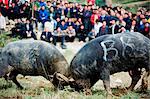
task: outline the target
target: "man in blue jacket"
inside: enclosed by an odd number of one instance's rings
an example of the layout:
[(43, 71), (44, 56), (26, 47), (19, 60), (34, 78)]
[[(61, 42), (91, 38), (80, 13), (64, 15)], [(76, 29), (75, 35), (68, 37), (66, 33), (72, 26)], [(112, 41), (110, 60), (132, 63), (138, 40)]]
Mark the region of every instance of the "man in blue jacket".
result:
[(48, 19), (49, 14), (47, 10), (46, 11), (45, 6), (42, 6), (40, 10), (39, 11), (39, 21), (42, 22), (42, 23), (44, 27), (44, 24)]

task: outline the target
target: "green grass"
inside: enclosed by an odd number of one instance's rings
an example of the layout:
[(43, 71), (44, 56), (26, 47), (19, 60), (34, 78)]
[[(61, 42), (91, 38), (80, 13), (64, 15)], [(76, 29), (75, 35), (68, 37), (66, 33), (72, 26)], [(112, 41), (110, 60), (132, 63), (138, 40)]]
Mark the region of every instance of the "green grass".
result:
[(7, 35), (11, 34), (8, 32), (2, 32), (4, 33), (0, 34), (0, 47), (2, 47), (9, 43), (10, 42), (19, 40), (19, 37), (13, 38)]
[[(106, 91), (102, 90), (92, 90), (93, 94), (94, 95), (86, 96), (81, 92), (78, 92), (74, 91), (69, 87), (67, 87), (63, 90), (54, 91), (53, 88), (46, 87), (40, 88), (41, 87), (31, 88), (27, 88), (28, 84), (24, 84), (24, 89), (22, 90), (17, 89), (15, 84), (10, 81), (9, 82), (5, 81), (2, 77), (0, 80), (1, 84), (0, 82), (0, 99), (3, 97), (7, 98), (22, 99), (20, 98), (27, 99), (105, 99), (106, 97)], [(138, 99), (144, 94), (135, 92), (130, 92), (128, 93), (120, 93), (119, 96), (114, 96), (113, 99)], [(119, 92), (119, 90), (117, 89), (112, 89), (112, 90), (114, 94)], [(148, 94), (150, 98), (150, 90), (148, 90), (146, 95), (148, 98)]]
[(144, 0), (112, 0), (113, 4), (114, 3), (126, 4), (131, 3), (141, 1), (146, 1)]
[(150, 6), (150, 2), (146, 2), (148, 3), (141, 4), (139, 5), (137, 4), (131, 7), (129, 6), (124, 6), (125, 9), (133, 13), (136, 13), (137, 12), (139, 7), (143, 7), (147, 9), (150, 9), (150, 8), (149, 4)]

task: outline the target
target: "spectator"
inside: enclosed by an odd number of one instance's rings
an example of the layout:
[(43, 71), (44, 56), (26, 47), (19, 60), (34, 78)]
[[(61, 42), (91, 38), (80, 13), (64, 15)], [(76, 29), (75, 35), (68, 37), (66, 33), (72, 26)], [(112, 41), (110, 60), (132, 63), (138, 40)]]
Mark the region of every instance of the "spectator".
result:
[(49, 18), (48, 19), (48, 15), (49, 17), (48, 12), (45, 8), (45, 6), (42, 6), (40, 10), (39, 11), (39, 21), (42, 22), (44, 28), (44, 24)]
[(62, 20), (60, 26), (60, 28), (63, 32), (64, 30), (64, 34), (67, 28), (67, 23), (66, 25), (65, 20)]
[(87, 3), (93, 5), (95, 5), (95, 0), (87, 0)]
[(131, 20), (127, 12), (126, 14), (125, 12), (123, 20), (126, 22), (124, 23), (127, 23), (125, 27), (125, 28), (129, 27), (130, 23), (131, 25)]
[(126, 23), (123, 19), (123, 16), (119, 16), (119, 26), (123, 26), (126, 27)]
[(76, 34), (75, 30), (72, 25), (69, 25), (67, 31), (66, 29), (67, 36), (66, 37), (66, 41), (73, 42), (75, 38)]
[(54, 22), (49, 19), (49, 20), (46, 21), (44, 25), (44, 28), (48, 31), (52, 33), (54, 32)]
[(20, 14), (20, 18), (25, 18), (29, 17), (30, 12), (29, 14), (30, 11), (30, 7), (28, 1), (24, 1), (26, 2), (22, 5), (21, 4)]
[(52, 5), (51, 1), (47, 1), (46, 4), (47, 9), (50, 9)]
[(95, 38), (96, 34), (95, 35), (95, 30), (93, 29), (88, 33), (89, 41), (90, 41)]
[(139, 27), (138, 25), (139, 30), (138, 31), (144, 35), (145, 35), (144, 31), (146, 20), (147, 22), (146, 18), (143, 17), (140, 22)]
[(85, 25), (81, 25), (79, 29), (78, 34), (77, 34), (79, 38), (79, 42), (83, 41), (84, 43), (85, 41), (85, 39), (87, 35), (86, 36), (86, 32), (84, 26)]
[(34, 9), (34, 14), (31, 10), (28, 18), (28, 19), (32, 19), (32, 20), (34, 24), (36, 29), (38, 28), (38, 24), (39, 16), (39, 12), (37, 6), (35, 4)]
[(50, 32), (48, 28), (47, 29), (46, 27), (44, 32), (42, 32), (40, 39), (41, 37), (41, 40), (51, 43), (49, 42), (52, 42), (53, 38), (53, 36), (51, 32)]
[(99, 29), (102, 25), (101, 21), (100, 23), (98, 19), (97, 18), (95, 25), (94, 23), (94, 28), (95, 34), (96, 36), (99, 32)]
[(55, 14), (54, 19), (61, 18), (62, 14), (62, 10), (60, 4), (61, 3), (58, 3), (56, 9), (55, 10)]
[(108, 26), (107, 25), (106, 20), (103, 20), (102, 23), (102, 27), (100, 27), (99, 32), (96, 36), (97, 37), (108, 34), (109, 30)]
[(67, 23), (66, 24), (67, 26), (71, 26), (70, 25), (74, 28), (75, 26), (73, 20), (72, 22), (72, 18), (69, 18)]
[(8, 10), (8, 18), (13, 20), (18, 18), (19, 14), (19, 7), (14, 3), (12, 3), (12, 8), (11, 6)]
[(0, 33), (4, 31), (6, 28), (6, 23), (5, 18), (0, 11)]
[(27, 19), (25, 25), (25, 31), (23, 33), (23, 37), (26, 38), (31, 38), (31, 37), (35, 39), (36, 40), (37, 39), (36, 36), (33, 31), (33, 26), (30, 21), (30, 20)]
[(110, 22), (111, 26), (109, 28), (109, 32), (110, 34), (114, 34), (118, 33), (119, 27), (116, 23), (116, 19), (114, 17)]
[(100, 16), (99, 15), (97, 10), (95, 8), (93, 11), (93, 15), (92, 13), (90, 20), (92, 25), (92, 29), (93, 28), (96, 21), (97, 20), (98, 20)]
[(144, 35), (150, 37), (150, 24), (147, 22), (146, 21), (143, 33)]
[(126, 31), (125, 27), (123, 26), (121, 26), (118, 32), (121, 33), (125, 33)]
[(128, 28), (127, 26), (127, 30), (131, 32), (138, 32), (138, 28), (136, 20), (132, 20), (131, 26), (130, 24)]
[(74, 3), (71, 3), (72, 5), (70, 9), (70, 17), (73, 18), (78, 18), (78, 9), (76, 8)]
[(53, 38), (54, 42), (54, 44), (55, 46), (59, 38), (61, 39), (61, 45), (62, 49), (66, 49), (66, 45), (64, 44), (65, 40), (66, 32), (67, 26), (65, 22), (65, 20), (62, 20), (60, 25), (54, 32), (54, 40)]
[(70, 4), (69, 3), (65, 3), (64, 15), (69, 18), (71, 17), (70, 10)]
[(8, 14), (8, 12), (5, 6), (5, 4), (1, 3), (0, 4), (0, 11), (1, 13), (5, 18)]
[(21, 20), (22, 19), (17, 19), (17, 24), (16, 22), (15, 27), (11, 29), (12, 33), (13, 38), (14, 37), (18, 36), (22, 36), (22, 34), (25, 30), (25, 27)]
[(39, 0), (39, 3), (40, 7), (44, 7), (42, 6), (46, 7), (46, 3), (45, 0)]
[(54, 7), (50, 7), (50, 11), (49, 9), (50, 14), (50, 18), (51, 20), (54, 19), (55, 14)]
[(103, 22), (103, 20), (106, 20), (106, 23), (109, 24), (109, 18), (106, 14), (106, 12), (107, 11), (103, 10), (101, 12), (100, 20), (99, 18), (100, 22)]
[(92, 14), (91, 10), (91, 6), (87, 6), (89, 7), (86, 9), (84, 9), (83, 16), (84, 19), (83, 20), (84, 28), (86, 32), (87, 35), (91, 30), (92, 28), (91, 29), (91, 24), (90, 19)]

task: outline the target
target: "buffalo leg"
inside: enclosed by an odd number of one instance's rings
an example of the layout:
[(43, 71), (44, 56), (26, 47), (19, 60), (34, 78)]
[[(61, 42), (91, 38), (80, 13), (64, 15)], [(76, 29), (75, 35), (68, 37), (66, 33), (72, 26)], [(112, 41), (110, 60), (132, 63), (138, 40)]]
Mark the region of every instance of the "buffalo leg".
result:
[(7, 82), (8, 81), (8, 77), (5, 73), (4, 78)]
[(141, 70), (136, 69), (134, 70), (129, 71), (129, 74), (132, 79), (131, 85), (130, 85), (127, 89), (132, 91), (139, 80), (140, 80), (141, 76)]
[(89, 79), (85, 80), (83, 80), (82, 84), (83, 82), (83, 87), (84, 89), (83, 90), (85, 95), (92, 95), (92, 92), (90, 88), (91, 88), (91, 84)]
[(141, 89), (142, 91), (146, 91), (148, 87), (148, 78), (150, 74), (150, 71), (146, 71), (143, 76), (142, 81), (142, 85)]
[(106, 68), (111, 64), (106, 63), (108, 64), (104, 64), (105, 68), (103, 70), (100, 74), (100, 77), (103, 81), (104, 87), (106, 90), (108, 95), (111, 96), (112, 96), (112, 92), (110, 86), (110, 71)]
[(19, 83), (16, 78), (18, 74), (19, 73), (17, 73), (14, 71), (12, 71), (9, 76), (9, 80), (10, 79), (16, 84), (19, 89), (23, 89), (23, 88)]
[(104, 87), (106, 90), (108, 94), (108, 95), (112, 95), (112, 92), (110, 86), (110, 80), (103, 80)]

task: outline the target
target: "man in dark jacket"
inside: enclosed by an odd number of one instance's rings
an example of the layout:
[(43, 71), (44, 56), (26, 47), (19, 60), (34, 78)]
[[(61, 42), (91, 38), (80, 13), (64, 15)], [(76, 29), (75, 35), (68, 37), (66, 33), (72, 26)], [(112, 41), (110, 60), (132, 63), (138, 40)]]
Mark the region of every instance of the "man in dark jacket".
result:
[(24, 38), (30, 38), (31, 37), (35, 39), (36, 40), (37, 40), (36, 36), (33, 31), (33, 26), (28, 18), (26, 21), (25, 28), (25, 30), (22, 35)]
[(102, 23), (103, 24), (101, 28), (100, 26), (99, 33), (95, 36), (97, 37), (108, 34), (109, 30), (108, 26), (107, 25), (106, 20), (103, 20)]
[(23, 31), (24, 33), (25, 28), (24, 23), (20, 20), (22, 19), (17, 19), (17, 23), (16, 23), (14, 28), (11, 29), (12, 33), (13, 38), (14, 37), (20, 35), (18, 36), (22, 36)]
[(138, 28), (136, 20), (132, 20), (131, 26), (130, 24), (126, 29), (131, 32), (138, 32)]
[(40, 36), (41, 40), (51, 43), (50, 42), (52, 41), (53, 37), (52, 33), (48, 31), (48, 29), (47, 27), (43, 33), (42, 31), (41, 38)]
[(111, 26), (109, 28), (109, 32), (110, 34), (114, 34), (118, 33), (119, 27), (116, 23), (116, 19), (113, 18), (113, 20), (112, 18), (110, 22)]
[(11, 6), (8, 10), (8, 18), (13, 20), (18, 18), (19, 14), (19, 7), (14, 3), (12, 3), (12, 8)]

